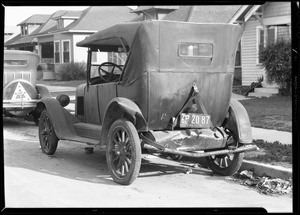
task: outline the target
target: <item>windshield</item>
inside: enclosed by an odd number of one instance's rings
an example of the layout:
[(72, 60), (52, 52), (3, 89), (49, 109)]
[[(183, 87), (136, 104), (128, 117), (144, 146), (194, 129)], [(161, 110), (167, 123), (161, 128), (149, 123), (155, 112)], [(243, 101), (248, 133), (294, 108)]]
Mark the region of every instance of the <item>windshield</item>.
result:
[[(99, 50), (97, 51), (93, 51), (91, 55), (91, 69), (90, 78), (94, 78), (99, 76), (99, 67), (102, 63), (109, 62), (113, 63), (123, 68), (127, 59), (127, 57), (126, 53), (120, 52), (100, 52)], [(114, 72), (114, 74), (119, 74), (120, 76), (122, 72), (119, 68), (115, 67)], [(102, 69), (109, 71), (113, 68), (109, 66), (102, 66)], [(102, 71), (100, 71), (102, 75), (104, 75)]]

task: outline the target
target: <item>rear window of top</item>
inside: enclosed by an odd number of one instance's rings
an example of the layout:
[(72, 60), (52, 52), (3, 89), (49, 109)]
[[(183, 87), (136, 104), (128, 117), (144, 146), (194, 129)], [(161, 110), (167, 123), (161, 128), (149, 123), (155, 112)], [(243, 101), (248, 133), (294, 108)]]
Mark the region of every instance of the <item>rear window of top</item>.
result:
[(178, 46), (178, 52), (179, 56), (184, 57), (207, 57), (212, 58), (213, 54), (213, 45), (209, 43), (198, 43), (184, 42), (180, 42)]

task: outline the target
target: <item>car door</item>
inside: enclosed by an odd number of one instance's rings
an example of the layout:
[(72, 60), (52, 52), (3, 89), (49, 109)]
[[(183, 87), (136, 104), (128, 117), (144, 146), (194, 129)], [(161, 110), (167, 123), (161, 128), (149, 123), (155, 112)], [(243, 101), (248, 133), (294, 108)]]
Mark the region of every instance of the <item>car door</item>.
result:
[(104, 116), (107, 106), (112, 99), (116, 97), (117, 97), (117, 92), (116, 90), (118, 82), (110, 82), (110, 83), (106, 83), (98, 85), (98, 101), (99, 107), (100, 119), (101, 123), (103, 122), (104, 118)]
[(101, 123), (99, 111), (98, 98), (98, 86), (100, 85), (89, 85), (89, 89), (86, 87), (85, 86), (84, 93), (84, 110), (85, 122), (88, 123), (95, 124), (99, 124)]

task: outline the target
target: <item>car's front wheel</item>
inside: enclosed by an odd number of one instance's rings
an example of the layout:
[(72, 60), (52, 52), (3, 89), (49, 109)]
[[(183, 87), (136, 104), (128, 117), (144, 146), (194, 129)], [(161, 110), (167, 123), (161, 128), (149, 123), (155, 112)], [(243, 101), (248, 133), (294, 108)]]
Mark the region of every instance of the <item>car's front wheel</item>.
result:
[[(244, 153), (240, 153), (217, 155), (213, 155), (205, 158), (210, 169), (215, 173), (220, 174), (218, 175), (228, 176), (232, 175), (238, 171), (242, 164)], [(237, 138), (233, 135), (229, 135), (229, 136), (227, 140), (227, 146), (238, 146)]]
[(129, 121), (125, 119), (121, 119), (114, 122), (111, 126), (108, 135), (107, 145), (106, 152), (106, 158), (109, 171), (112, 177), (115, 182), (120, 184), (127, 185), (131, 184), (136, 178), (140, 170), (141, 162), (141, 145), (137, 130), (133, 124)]
[(55, 153), (57, 146), (59, 140), (55, 133), (54, 128), (52, 123), (51, 118), (47, 110), (44, 110), (41, 115), (39, 119), (39, 138), (42, 151), (44, 153), (48, 155), (51, 155)]

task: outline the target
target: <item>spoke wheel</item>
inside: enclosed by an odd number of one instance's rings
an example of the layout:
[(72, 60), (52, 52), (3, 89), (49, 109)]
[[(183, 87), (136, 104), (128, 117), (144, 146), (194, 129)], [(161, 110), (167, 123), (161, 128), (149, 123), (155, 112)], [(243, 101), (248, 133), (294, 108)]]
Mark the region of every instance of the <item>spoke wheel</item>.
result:
[(114, 122), (109, 130), (108, 137), (106, 153), (106, 158), (109, 171), (112, 177), (115, 182), (120, 184), (127, 185), (131, 184), (136, 178), (139, 172), (141, 164), (141, 149), (140, 140), (136, 129), (130, 121), (123, 119)]
[[(238, 171), (241, 166), (243, 160), (244, 154), (243, 152), (241, 153), (228, 154), (220, 155), (214, 155), (207, 157), (206, 156), (207, 163), (211, 170), (215, 173), (226, 176), (232, 175)], [(232, 134), (231, 133), (228, 137), (227, 142), (227, 146), (236, 146), (238, 145), (237, 138)]]
[(51, 155), (55, 153), (57, 146), (58, 140), (59, 140), (56, 135), (52, 124), (51, 119), (47, 110), (44, 110), (41, 115), (39, 121), (39, 138), (42, 151), (44, 153), (48, 155)]

